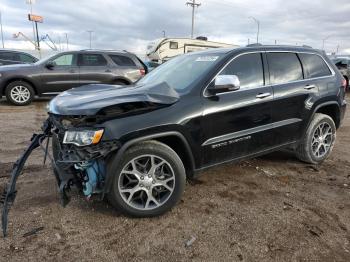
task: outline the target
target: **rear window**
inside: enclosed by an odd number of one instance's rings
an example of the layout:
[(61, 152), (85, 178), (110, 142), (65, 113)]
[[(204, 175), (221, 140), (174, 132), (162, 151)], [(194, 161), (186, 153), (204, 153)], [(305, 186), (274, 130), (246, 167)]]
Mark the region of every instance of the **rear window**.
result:
[(104, 55), (98, 54), (81, 54), (80, 57), (80, 66), (102, 66), (107, 65), (107, 61), (106, 60), (103, 56)]
[(26, 54), (19, 54), (20, 60), (21, 61), (27, 63), (34, 63), (36, 61), (35, 58), (32, 57)]
[(118, 55), (110, 55), (110, 57), (115, 64), (121, 66), (136, 66), (135, 62), (130, 58), (126, 56)]
[(331, 72), (329, 68), (325, 62), (319, 55), (311, 54), (306, 54), (300, 53), (299, 56), (302, 62), (304, 69), (305, 74), (307, 78), (313, 78), (318, 77), (327, 76), (331, 75)]
[(268, 53), (267, 55), (270, 74), (270, 84), (281, 84), (304, 79), (303, 78), (303, 74), (301, 64), (296, 54), (294, 53)]
[(0, 52), (0, 59), (14, 61), (18, 61), (19, 59), (17, 55), (14, 54), (16, 53), (8, 52)]

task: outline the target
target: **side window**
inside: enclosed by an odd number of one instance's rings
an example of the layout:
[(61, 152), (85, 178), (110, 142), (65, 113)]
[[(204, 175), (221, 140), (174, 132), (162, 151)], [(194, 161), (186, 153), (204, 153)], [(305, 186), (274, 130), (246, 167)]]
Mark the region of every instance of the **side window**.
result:
[(136, 66), (136, 65), (132, 59), (126, 56), (118, 55), (110, 55), (110, 57), (115, 64), (121, 66)]
[(307, 54), (302, 53), (298, 54), (302, 62), (306, 76), (309, 78), (312, 78), (326, 76), (331, 75), (331, 72), (329, 68), (325, 62), (320, 56), (313, 54)]
[(0, 59), (14, 61), (16, 61), (13, 53), (9, 52), (1, 52), (0, 55)]
[(28, 55), (24, 54), (19, 54), (20, 60), (21, 61), (27, 63), (31, 63), (35, 62), (35, 59), (32, 57)]
[(64, 54), (66, 55), (62, 55), (54, 59), (53, 62), (55, 62), (57, 66), (70, 66), (75, 65), (74, 56), (73, 54)]
[(169, 44), (170, 49), (178, 49), (178, 42), (170, 41)]
[(81, 54), (80, 57), (80, 66), (103, 66), (107, 65), (107, 61), (106, 60), (103, 56), (104, 55), (98, 54)]
[(299, 59), (295, 53), (284, 53), (267, 53), (268, 62), (270, 75), (270, 84), (281, 84), (303, 79), (303, 73), (301, 65)]
[(239, 79), (241, 88), (259, 87), (264, 85), (264, 77), (262, 61), (261, 54), (259, 53), (254, 53), (252, 54), (248, 54), (242, 55), (233, 60), (230, 64), (228, 64), (220, 74), (223, 75), (236, 75)]

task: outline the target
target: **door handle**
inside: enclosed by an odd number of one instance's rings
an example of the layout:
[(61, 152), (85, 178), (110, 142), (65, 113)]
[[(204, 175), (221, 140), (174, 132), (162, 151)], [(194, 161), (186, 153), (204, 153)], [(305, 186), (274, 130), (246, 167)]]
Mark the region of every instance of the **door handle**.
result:
[(258, 93), (260, 94), (256, 95), (256, 98), (262, 99), (267, 97), (271, 96), (271, 93), (267, 93), (269, 92), (265, 93)]
[(112, 72), (112, 71), (108, 69), (104, 71), (107, 72), (109, 73)]
[(304, 89), (309, 90), (316, 88), (316, 86), (314, 85), (306, 85), (304, 88)]

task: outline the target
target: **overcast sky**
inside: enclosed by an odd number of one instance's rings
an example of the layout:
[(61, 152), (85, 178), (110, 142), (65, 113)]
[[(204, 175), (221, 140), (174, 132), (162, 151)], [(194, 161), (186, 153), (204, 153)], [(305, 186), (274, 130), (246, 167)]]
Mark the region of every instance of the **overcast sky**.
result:
[[(249, 37), (251, 43), (256, 41), (257, 26), (253, 19), (248, 17), (253, 16), (260, 21), (260, 42), (264, 44), (274, 44), (276, 39), (277, 44), (304, 45), (310, 45), (316, 48), (322, 48), (323, 39), (329, 37), (325, 42), (325, 48), (327, 52), (335, 52), (339, 44), (339, 53), (350, 53), (350, 0), (246, 0), (195, 0), (201, 3), (200, 7), (196, 9), (195, 35), (207, 36), (211, 40), (242, 45), (246, 45)], [(88, 29), (94, 31), (92, 35), (92, 48), (125, 49), (139, 53), (144, 53), (148, 42), (154, 39), (162, 37), (164, 29), (167, 37), (189, 37), (191, 26), (191, 8), (185, 5), (186, 0), (79, 0), (36, 0), (33, 6), (33, 13), (44, 16), (44, 23), (39, 25), (39, 35), (49, 34), (55, 42), (65, 42), (65, 32), (69, 36), (69, 49), (89, 48), (89, 36)], [(32, 45), (22, 39), (14, 39), (13, 34), (21, 31), (32, 39), (33, 35), (32, 25), (26, 18), (31, 7), (24, 0), (0, 0), (0, 7), (6, 48), (19, 48), (34, 49)], [(62, 44), (61, 48), (65, 50), (66, 46)]]

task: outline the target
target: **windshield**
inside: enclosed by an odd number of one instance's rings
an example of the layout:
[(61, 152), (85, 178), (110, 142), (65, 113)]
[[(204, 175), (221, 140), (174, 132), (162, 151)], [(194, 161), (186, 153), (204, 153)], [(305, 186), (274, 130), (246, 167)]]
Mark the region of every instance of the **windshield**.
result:
[(166, 62), (152, 71), (143, 78), (137, 83), (142, 84), (148, 84), (150, 83), (155, 84), (165, 82), (171, 87), (180, 92), (184, 92), (186, 88), (200, 77), (206, 72), (210, 70), (219, 61), (222, 54), (203, 54), (199, 53), (197, 54), (183, 55), (174, 58)]
[(55, 54), (52, 54), (41, 59), (34, 63), (35, 64), (37, 65), (45, 63), (45, 62), (50, 60), (52, 58), (57, 55), (57, 53), (53, 53)]

